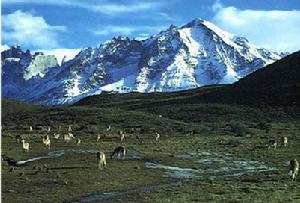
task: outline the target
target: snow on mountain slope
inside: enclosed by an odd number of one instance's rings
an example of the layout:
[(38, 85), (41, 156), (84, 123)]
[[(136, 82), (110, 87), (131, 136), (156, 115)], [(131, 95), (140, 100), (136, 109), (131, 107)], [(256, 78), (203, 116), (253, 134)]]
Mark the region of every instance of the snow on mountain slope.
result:
[[(232, 83), (260, 68), (281, 58), (283, 55), (260, 48), (257, 48), (244, 37), (238, 37), (226, 32), (209, 22), (200, 19), (196, 19), (181, 27), (171, 26), (166, 30), (144, 40), (131, 40), (125, 37), (116, 37), (111, 40), (96, 47), (83, 49), (71, 60), (51, 68), (37, 78), (33, 77), (25, 81), (17, 96), (6, 91), (3, 95), (36, 103), (49, 105), (67, 103), (72, 103), (82, 98), (90, 95), (99, 94), (103, 91), (124, 93), (133, 91), (144, 92), (168, 92), (194, 88), (211, 84)], [(11, 83), (15, 76), (5, 74), (1, 76), (7, 78), (4, 85), (15, 85), (12, 89), (16, 89), (19, 83)], [(12, 69), (18, 69), (19, 62), (13, 62)], [(21, 78), (25, 74), (19, 72)], [(6, 56), (5, 60), (10, 59)]]

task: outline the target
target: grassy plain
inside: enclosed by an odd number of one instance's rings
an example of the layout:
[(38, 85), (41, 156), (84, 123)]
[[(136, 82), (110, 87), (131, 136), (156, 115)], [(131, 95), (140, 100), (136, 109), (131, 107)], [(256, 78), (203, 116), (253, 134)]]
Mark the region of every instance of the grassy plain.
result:
[[(2, 202), (70, 202), (78, 200), (84, 196), (114, 192), (125, 192), (107, 199), (102, 202), (300, 202), (300, 190), (299, 179), (294, 182), (290, 181), (288, 175), (288, 161), (294, 158), (300, 159), (300, 121), (297, 110), (280, 108), (258, 108), (234, 105), (208, 104), (179, 104), (170, 106), (158, 105), (151, 108), (145, 103), (134, 109), (120, 103), (115, 106), (98, 107), (86, 106), (37, 107), (23, 108), (14, 107), (14, 103), (5, 105), (6, 113), (2, 115), (3, 122), (2, 135), (2, 153), (17, 160), (26, 160), (33, 157), (45, 156), (50, 152), (64, 150), (65, 154), (61, 157), (42, 159), (30, 162), (26, 166), (18, 167), (11, 173), (6, 162), (2, 160)], [(275, 170), (261, 171), (255, 168), (240, 175), (234, 175), (236, 169), (230, 163), (243, 161), (247, 162), (256, 161)], [(66, 133), (68, 125), (72, 125), (74, 135), (82, 140), (81, 146), (77, 146), (75, 142), (66, 143), (62, 140), (55, 142), (53, 138), (53, 133), (58, 132), (58, 125), (62, 125), (62, 133)], [(161, 164), (172, 167), (178, 167), (188, 172), (195, 172), (194, 176), (184, 177), (177, 177), (171, 172), (178, 172), (180, 176), (182, 171), (163, 168), (148, 168), (145, 163)], [(109, 155), (113, 149), (120, 145), (124, 145), (128, 150), (128, 154), (125, 160), (110, 159)], [(95, 150), (100, 149), (105, 151), (107, 156), (107, 167), (102, 170), (98, 170)], [(266, 145), (270, 139), (275, 139), (280, 143), (282, 136), (287, 136), (290, 144), (285, 148), (279, 145), (277, 149), (269, 149)], [(16, 134), (20, 134), (30, 143), (31, 149), (29, 153), (23, 153), (21, 143), (14, 143)], [(52, 146), (50, 150), (44, 148), (42, 144), (42, 136), (47, 134), (47, 126), (51, 126)], [(180, 186), (139, 191), (138, 188), (147, 188), (148, 186), (180, 182)], [(124, 130), (126, 134), (125, 141), (121, 144), (118, 135), (118, 130)], [(112, 128), (111, 133), (105, 133), (106, 126), (110, 124)], [(161, 134), (160, 140), (155, 142), (155, 131)], [(96, 142), (97, 133), (102, 133), (101, 142)], [(209, 170), (227, 169), (220, 172), (212, 172)], [(28, 132), (31, 124), (34, 128), (33, 132)], [(215, 153), (217, 157), (206, 155)], [(209, 162), (217, 158), (223, 160)], [(208, 159), (207, 163), (198, 160)], [(127, 194), (131, 189), (138, 189)]]

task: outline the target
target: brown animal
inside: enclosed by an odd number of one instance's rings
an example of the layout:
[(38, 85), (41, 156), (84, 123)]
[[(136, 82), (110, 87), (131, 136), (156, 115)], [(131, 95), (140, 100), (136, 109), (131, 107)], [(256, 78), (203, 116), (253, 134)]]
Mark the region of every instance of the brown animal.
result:
[(286, 137), (282, 137), (282, 143), (284, 147), (287, 147), (288, 143), (288, 138)]
[(48, 135), (42, 139), (42, 141), (45, 147), (48, 147), (49, 150), (51, 146), (51, 141)]
[(269, 140), (268, 148), (270, 149), (272, 146), (275, 150), (277, 147), (277, 141), (275, 140)]
[(125, 137), (125, 135), (123, 131), (119, 131), (120, 139), (121, 142), (124, 141)]
[(29, 152), (30, 147), (29, 143), (25, 142), (24, 138), (23, 140), (22, 138), (22, 145), (24, 152)]
[(99, 169), (103, 169), (101, 168), (106, 167), (106, 157), (104, 152), (100, 151), (98, 151), (97, 154), (98, 165)]
[(22, 141), (22, 136), (18, 134), (18, 136), (17, 134), (15, 138), (16, 142), (16, 143), (20, 143), (21, 139)]
[(101, 138), (101, 134), (99, 132), (97, 135), (97, 142), (99, 142)]
[(64, 141), (68, 143), (71, 141), (72, 137), (71, 138), (70, 133), (66, 134), (64, 134)]
[(59, 133), (54, 133), (54, 137), (57, 141), (59, 139), (60, 135)]
[(75, 139), (75, 137), (72, 133), (68, 133), (68, 134), (71, 139)]
[(158, 141), (160, 137), (160, 135), (157, 131), (156, 133), (156, 137), (155, 140)]
[(81, 139), (79, 138), (77, 138), (76, 143), (78, 146), (81, 144)]
[(125, 147), (121, 146), (120, 146), (116, 148), (115, 148), (112, 154), (111, 155), (111, 160), (115, 154), (116, 155), (118, 156), (119, 159), (122, 155), (123, 160), (125, 158), (126, 152), (126, 151)]
[(294, 159), (290, 161), (289, 170), (289, 174), (292, 181), (295, 181), (297, 174), (298, 176), (299, 166), (299, 162), (295, 159)]
[(186, 135), (188, 136), (192, 136), (194, 134), (194, 130), (189, 130)]

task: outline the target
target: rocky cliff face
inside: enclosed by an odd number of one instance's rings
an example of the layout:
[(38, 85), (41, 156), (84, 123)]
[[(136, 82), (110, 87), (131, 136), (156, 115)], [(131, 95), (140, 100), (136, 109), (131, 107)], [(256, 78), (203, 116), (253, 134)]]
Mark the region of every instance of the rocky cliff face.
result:
[(39, 53), (32, 56), (32, 59), (29, 65), (26, 67), (24, 77), (25, 80), (28, 80), (33, 77), (38, 76), (43, 77), (46, 73), (48, 68), (58, 66), (58, 62), (54, 55), (45, 55), (41, 53)]
[(19, 100), (26, 100), (27, 96), (30, 94), (29, 90), (31, 85), (33, 85), (42, 79), (49, 69), (58, 65), (55, 57), (50, 55), (45, 55), (42, 53), (36, 53), (32, 55), (29, 50), (23, 52), (19, 46), (14, 46), (9, 49), (4, 51), (1, 53), (2, 75), (2, 94), (3, 96)]

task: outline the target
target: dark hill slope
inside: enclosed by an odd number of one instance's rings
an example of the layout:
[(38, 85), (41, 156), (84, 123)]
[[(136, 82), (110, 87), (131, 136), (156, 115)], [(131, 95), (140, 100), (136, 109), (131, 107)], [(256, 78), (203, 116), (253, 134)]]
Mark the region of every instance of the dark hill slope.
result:
[(193, 102), (201, 102), (228, 103), (232, 103), (256, 106), (260, 105), (283, 106), (300, 106), (300, 50), (274, 63), (269, 65), (264, 68), (260, 69), (230, 86), (202, 95), (199, 95), (193, 98)]
[(17, 114), (21, 112), (26, 112), (30, 111), (39, 110), (45, 108), (46, 110), (46, 107), (39, 106), (30, 104), (23, 102), (12, 100), (4, 98), (1, 98), (1, 111), (2, 117), (3, 117), (9, 114)]
[(58, 130), (58, 126), (62, 126), (62, 132), (66, 132), (70, 124), (75, 133), (82, 132), (93, 135), (99, 130), (102, 131), (109, 125), (113, 126), (114, 131), (121, 130), (121, 129), (129, 131), (133, 128), (141, 129), (145, 133), (153, 133), (154, 129), (158, 130), (163, 133), (171, 132), (175, 134), (181, 134), (186, 133), (187, 129), (199, 130), (201, 127), (194, 124), (187, 123), (169, 118), (161, 118), (156, 115), (147, 112), (135, 111), (130, 111), (114, 108), (97, 108), (89, 106), (80, 107), (76, 106), (74, 107), (65, 105), (48, 107), (50, 106), (38, 106), (32, 105), (22, 102), (18, 102), (7, 99), (2, 99), (2, 111), (1, 115), (2, 119), (2, 127), (3, 125), (2, 133), (6, 136), (10, 134), (9, 131), (21, 130), (26, 134), (31, 134), (28, 130), (30, 126), (34, 126), (34, 129), (42, 133), (46, 133), (46, 126), (50, 126), (54, 133)]

